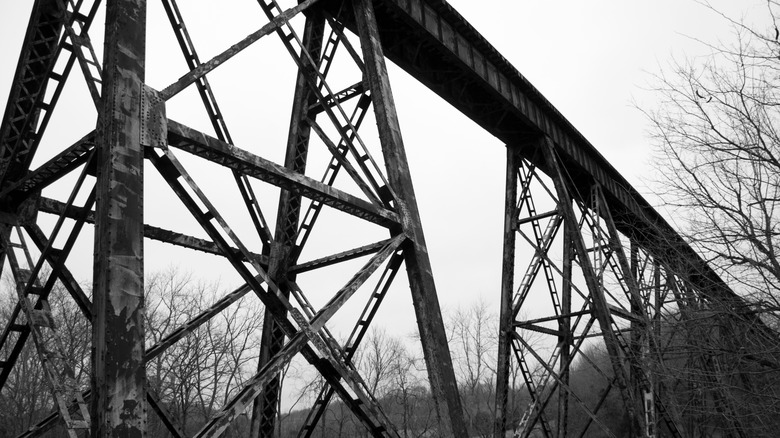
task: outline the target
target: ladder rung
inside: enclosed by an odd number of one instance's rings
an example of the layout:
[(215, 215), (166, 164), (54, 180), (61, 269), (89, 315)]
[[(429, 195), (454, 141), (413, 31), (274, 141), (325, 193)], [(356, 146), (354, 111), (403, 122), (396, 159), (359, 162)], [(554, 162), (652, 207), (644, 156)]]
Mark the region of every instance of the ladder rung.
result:
[(517, 220), (517, 225), (522, 225), (528, 222), (541, 220), (542, 219), (553, 216), (557, 215), (558, 213), (557, 209), (545, 213), (539, 214), (534, 214), (530, 217), (525, 218)]

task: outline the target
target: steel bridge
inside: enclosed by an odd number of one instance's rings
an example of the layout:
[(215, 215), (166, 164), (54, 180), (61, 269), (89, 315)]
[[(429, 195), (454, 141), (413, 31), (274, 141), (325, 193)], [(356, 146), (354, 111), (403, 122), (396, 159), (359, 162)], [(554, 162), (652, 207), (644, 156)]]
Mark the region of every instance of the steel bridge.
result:
[[(184, 436), (162, 404), (145, 387), (145, 364), (243, 296), (255, 294), (266, 307), (258, 372), (196, 435), (200, 437), (219, 436), (242, 412), (251, 411), (251, 436), (273, 436), (279, 396), (279, 371), (296, 355), (302, 356), (327, 382), (299, 434), (309, 436), (335, 394), (373, 436), (401, 436), (350, 361), (397, 273), (406, 270), (441, 435), (468, 436), (386, 65), (388, 58), (506, 145), (506, 185), (495, 435), (577, 436), (567, 423), (569, 411), (580, 410), (590, 418), (588, 425), (614, 436), (600, 420), (599, 405), (588, 406), (569, 385), (570, 368), (588, 338), (602, 338), (611, 359), (606, 392), (618, 392), (635, 436), (687, 436), (681, 414), (669, 397), (674, 389), (657, 377), (665, 362), (661, 328), (667, 319), (684, 319), (700, 309), (723, 309), (740, 340), (759, 339), (767, 333), (760, 321), (631, 185), (604, 158), (476, 29), (444, 0), (305, 0), (288, 5), (258, 0), (268, 23), (210, 60), (200, 60), (175, 0), (161, 0), (190, 71), (160, 91), (145, 84), (146, 2), (142, 0), (106, 0), (105, 52), (100, 60), (89, 36), (100, 0), (35, 0), (0, 131), (0, 183), (2, 260), (12, 270), (19, 300), (0, 337), (0, 390), (4, 386), (25, 343), (32, 340), (44, 367), (57, 410), (22, 436), (35, 437), (61, 423), (72, 437), (145, 436), (148, 415), (158, 415), (174, 437)], [(297, 68), (284, 164), (277, 164), (233, 143), (207, 75), (251, 45), (280, 40)], [(154, 345), (146, 349), (143, 322), (144, 243), (153, 240), (224, 257), (246, 283)], [(97, 126), (73, 144), (61, 144), (57, 154), (33, 170), (32, 163), (65, 84), (74, 74), (83, 75), (98, 115)], [(56, 281), (61, 282), (92, 324), (92, 388), (80, 388), (62, 351), (47, 299)], [(301, 255), (321, 212), (329, 208), (385, 229), (385, 239), (324, 257), (302, 261)], [(261, 244), (251, 245), (201, 188), (205, 180), (178, 158), (186, 154), (226, 168)], [(144, 223), (144, 173), (159, 173), (209, 238), (201, 238)], [(366, 263), (318, 309), (296, 280), (305, 273), (357, 258)], [(197, 129), (167, 118), (166, 102), (190, 86), (196, 88), (212, 125)], [(77, 237), (94, 229), (94, 286), (90, 299), (67, 267)], [(326, 327), (330, 318), (363, 287), (372, 290), (347, 342), (339, 344)], [(532, 401), (517, 419), (508, 413), (509, 374), (518, 369)], [(281, 188), (275, 226), (267, 223), (255, 191), (260, 183)], [(325, 176), (310, 176), (309, 147), (314, 140), (329, 150)], [(358, 73), (343, 88), (328, 73), (341, 62)], [(534, 320), (522, 319), (530, 296), (546, 297), (547, 307), (535, 303)], [(530, 345), (523, 333), (543, 335), (548, 349)], [(42, 190), (58, 185), (64, 199), (42, 196)], [(377, 132), (362, 123), (369, 112), (376, 120)], [(734, 401), (722, 396), (721, 409), (737, 410)], [(350, 191), (335, 184), (338, 174), (352, 183)], [(721, 367), (716, 358), (707, 358), (708, 367)]]

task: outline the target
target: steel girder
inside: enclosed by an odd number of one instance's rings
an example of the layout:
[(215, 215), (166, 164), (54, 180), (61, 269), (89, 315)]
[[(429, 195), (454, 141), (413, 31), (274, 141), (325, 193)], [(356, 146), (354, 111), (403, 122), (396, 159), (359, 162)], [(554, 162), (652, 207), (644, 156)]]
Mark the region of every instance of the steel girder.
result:
[[(720, 341), (736, 342), (757, 327), (691, 279), (691, 273), (674, 264), (675, 258), (656, 257), (655, 252), (618, 231), (607, 198), (599, 182), (584, 186), (575, 182), (562, 165), (558, 149), (547, 136), (520, 145), (508, 145), (501, 310), (496, 401), (496, 437), (504, 436), (505, 430), (513, 427), (516, 437), (529, 437), (535, 430), (547, 437), (582, 436), (594, 426), (607, 436), (692, 436), (691, 424), (684, 424), (683, 418), (692, 416), (691, 400), (681, 395), (682, 373), (699, 373), (712, 385), (699, 384), (698, 402), (718, 407), (734, 423), (728, 426), (737, 436), (744, 431), (739, 403), (723, 380), (732, 374), (724, 370), (720, 350), (703, 346), (713, 339), (714, 326), (694, 322), (693, 312), (722, 315), (729, 328), (719, 331)], [(631, 430), (616, 430), (599, 411), (610, 392), (618, 392)], [(601, 392), (595, 399), (582, 384), (569, 380), (575, 363), (601, 377)], [(508, 379), (512, 372), (521, 373), (531, 400), (527, 407), (518, 411)], [(608, 363), (592, 357), (596, 347), (604, 348)], [(680, 343), (686, 345), (687, 362), (681, 367)]]
[[(571, 412), (583, 412), (588, 418), (585, 429), (595, 422), (609, 436), (615, 436), (598, 416), (598, 410), (606, 395), (594, 406), (588, 406), (569, 381), (570, 367), (574, 360), (589, 360), (583, 351), (587, 339), (597, 336), (603, 339), (611, 365), (608, 369), (595, 368), (604, 377), (607, 391), (614, 386), (619, 391), (635, 434), (656, 422), (653, 415), (646, 419), (637, 389), (652, 393), (649, 377), (645, 376), (637, 385), (631, 385), (629, 379), (647, 372), (644, 361), (632, 347), (649, 338), (650, 317), (645, 313), (646, 304), (640, 295), (638, 282), (628, 264), (622, 242), (604, 204), (605, 200), (596, 184), (593, 189), (575, 186), (561, 169), (554, 146), (549, 139), (528, 143), (524, 148), (508, 146), (504, 260), (498, 371), (496, 436), (502, 436), (509, 423), (508, 400), (509, 396), (508, 379), (513, 363), (523, 375), (532, 401), (519, 418), (511, 418), (517, 436), (528, 437), (537, 424), (545, 436), (573, 436), (568, 423)], [(531, 247), (533, 254), (517, 287), (515, 281), (517, 234)], [(543, 171), (525, 157), (541, 153), (546, 166)]]
[[(23, 435), (36, 437), (64, 419), (71, 435), (91, 421), (92, 436), (145, 435), (149, 405), (174, 437), (185, 436), (162, 402), (146, 389), (144, 365), (251, 291), (265, 304), (266, 316), (258, 371), (196, 435), (200, 437), (220, 435), (235, 417), (253, 406), (252, 436), (275, 435), (274, 415), (279, 398), (279, 372), (298, 353), (321, 373), (327, 384), (301, 434), (308, 434), (332, 396), (336, 393), (373, 436), (399, 436), (351, 362), (397, 272), (406, 264), (438, 415), (447, 432), (465, 438), (465, 426), (418, 213), (371, 2), (354, 1), (360, 48), (351, 46), (337, 17), (310, 10), (301, 36), (290, 21), (318, 2), (309, 0), (283, 11), (275, 1), (259, 2), (270, 22), (221, 54), (201, 63), (175, 0), (162, 2), (190, 71), (159, 93), (144, 84), (146, 2), (141, 0), (107, 0), (106, 54), (100, 63), (87, 33), (100, 2), (37, 1), (3, 126), (3, 183), (0, 189), (3, 205), (4, 254), (23, 248), (30, 268), (26, 272), (12, 253), (22, 309), (6, 325), (1, 344), (15, 352), (1, 363), (3, 380), (9, 373), (30, 332), (37, 333), (34, 318), (56, 279), (63, 283), (92, 324), (94, 356), (92, 389), (70, 387), (56, 411)], [(206, 74), (263, 37), (277, 32), (298, 70), (286, 157), (282, 167), (234, 146)], [(246, 282), (152, 346), (144, 349), (143, 303), (143, 258), (144, 237), (224, 257)], [(57, 97), (43, 99), (47, 85), (53, 82), (60, 88), (77, 61), (98, 111), (98, 128), (36, 169), (27, 170), (46, 127), (36, 120), (53, 114)], [(206, 195), (172, 148), (230, 169), (262, 246), (250, 249)], [(322, 209), (330, 207), (385, 228), (391, 238), (301, 263), (299, 258)], [(205, 239), (144, 224), (142, 187), (144, 162), (149, 161), (209, 237)], [(295, 281), (297, 275), (360, 257), (369, 259), (326, 305), (315, 308)], [(81, 290), (67, 267), (67, 257), (84, 224), (95, 224), (95, 264), (93, 300)], [(167, 119), (164, 102), (194, 83), (217, 137)], [(325, 324), (362, 286), (373, 291), (346, 344), (340, 346)], [(327, 76), (338, 47), (361, 72), (354, 85), (338, 92), (328, 85)], [(260, 180), (281, 188), (275, 233), (270, 232), (253, 187)], [(321, 181), (306, 176), (307, 148), (313, 132), (333, 155)], [(372, 105), (378, 125), (382, 160), (373, 157), (358, 128)], [(49, 233), (37, 225), (38, 212), (56, 215), (58, 222), (76, 221), (63, 248), (53, 246), (59, 227)], [(69, 183), (63, 177), (80, 168), (82, 177), (67, 202), (39, 196), (42, 189)], [(70, 424), (72, 401), (92, 403), (91, 413), (82, 410), (83, 422)], [(339, 174), (349, 177), (360, 190), (354, 195), (333, 187)], [(94, 183), (93, 195), (79, 205), (78, 195)], [(54, 69), (58, 58), (67, 59), (66, 72)], [(45, 264), (53, 269), (46, 279), (37, 275)], [(21, 226), (18, 238), (10, 238), (10, 227)], [(39, 257), (26, 242), (25, 235), (39, 249)], [(38, 308), (30, 298), (37, 293)]]

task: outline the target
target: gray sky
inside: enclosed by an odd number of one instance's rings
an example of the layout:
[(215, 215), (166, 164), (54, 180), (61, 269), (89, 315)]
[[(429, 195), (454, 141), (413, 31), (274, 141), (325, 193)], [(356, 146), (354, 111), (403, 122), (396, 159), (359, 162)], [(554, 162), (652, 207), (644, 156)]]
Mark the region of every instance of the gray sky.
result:
[[(452, 4), (569, 119), (626, 178), (644, 194), (654, 173), (648, 163), (650, 152), (646, 121), (632, 103), (651, 109), (656, 101), (645, 89), (672, 58), (698, 57), (710, 50), (695, 39), (711, 42), (729, 41), (733, 35), (727, 22), (693, 0), (628, 1), (623, 0), (577, 1), (451, 0)], [(505, 150), (500, 143), (394, 66), (391, 78), (441, 303), (447, 310), (481, 298), (497, 312), (500, 282)], [(209, 75), (237, 146), (280, 163), (283, 157), (295, 67), (276, 37), (271, 35)], [(180, 0), (182, 11), (203, 62), (267, 22), (253, 1), (204, 1)], [(82, 79), (74, 72), (75, 81), (63, 96), (35, 166), (94, 127), (95, 114)], [(149, 7), (147, 84), (160, 90), (186, 71), (160, 5), (152, 0)], [(0, 56), (7, 61), (0, 65), (0, 102), (5, 103), (29, 11), (28, 1), (0, 0)], [(182, 158), (200, 184), (247, 242), (255, 245), (245, 213), (242, 217), (228, 171)], [(310, 258), (385, 238), (385, 231), (331, 213), (323, 218), (323, 232), (313, 237)], [(153, 243), (146, 246), (147, 271), (177, 263), (202, 278), (218, 279), (225, 288), (238, 285), (230, 267), (219, 258), (175, 250)], [(149, 165), (147, 169), (146, 222), (203, 236), (194, 221), (187, 216)], [(399, 333), (409, 333), (414, 327), (409, 294), (401, 279), (378, 321)], [(319, 276), (303, 277), (300, 281), (312, 300), (320, 304), (361, 265), (359, 261)], [(169, 101), (168, 116), (189, 125), (211, 132), (196, 96), (191, 90)], [(711, 5), (733, 17), (759, 21), (766, 14), (763, 2), (718, 0)], [(86, 236), (69, 264), (78, 278), (90, 281), (91, 239)], [(269, 220), (272, 224), (278, 191), (258, 186)], [(312, 155), (313, 177), (319, 178), (325, 163), (321, 149)], [(366, 142), (375, 146), (373, 123), (366, 123)], [(345, 314), (360, 312), (362, 297), (345, 309)], [(93, 35), (96, 48), (101, 49), (102, 39), (97, 31)]]

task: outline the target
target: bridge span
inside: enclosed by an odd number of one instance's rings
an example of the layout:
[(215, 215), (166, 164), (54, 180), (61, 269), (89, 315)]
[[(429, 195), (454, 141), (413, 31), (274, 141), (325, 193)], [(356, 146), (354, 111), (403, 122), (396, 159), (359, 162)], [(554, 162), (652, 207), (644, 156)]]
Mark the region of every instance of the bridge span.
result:
[[(615, 437), (599, 410), (610, 391), (618, 392), (633, 436), (690, 436), (684, 408), (677, 400), (679, 358), (667, 354), (681, 343), (703, 347), (684, 366), (706, 369), (714, 388), (726, 371), (736, 369), (708, 350), (712, 338), (738, 349), (741, 342), (771, 342), (776, 336), (583, 135), (453, 7), (443, 0), (306, 0), (279, 5), (276, 0), (258, 1), (267, 20), (257, 30), (209, 60), (200, 59), (176, 0), (161, 0), (188, 69), (161, 91), (146, 85), (147, 8), (145, 0), (106, 0), (105, 50), (101, 58), (89, 35), (102, 2), (98, 0), (35, 0), (0, 131), (0, 234), (3, 260), (13, 272), (18, 300), (0, 337), (0, 390), (7, 390), (9, 377), (30, 337), (53, 392), (53, 412), (21, 436), (39, 436), (60, 423), (71, 437), (145, 436), (150, 417), (155, 415), (173, 437), (188, 436), (147, 383), (146, 365), (245, 296), (257, 296), (265, 310), (257, 370), (216, 409), (194, 437), (216, 437), (243, 420), (253, 437), (277, 435), (282, 370), (298, 355), (315, 368), (325, 382), (297, 436), (312, 436), (335, 394), (372, 436), (406, 436), (357, 371), (353, 359), (397, 273), (407, 273), (440, 434), (465, 438), (469, 434), (455, 376), (385, 60), (390, 60), (507, 145), (502, 286), (494, 423), (494, 436), (569, 436), (595, 428)], [(282, 44), (297, 69), (284, 163), (276, 163), (233, 141), (207, 76), (248, 47), (270, 39)], [(224, 258), (244, 284), (149, 346), (144, 329), (144, 246), (152, 240)], [(33, 170), (31, 166), (66, 82), (81, 74), (98, 115), (96, 127)], [(92, 326), (91, 388), (82, 387), (65, 352), (47, 299), (59, 280)], [(312, 230), (328, 227), (317, 219), (328, 210), (380, 229), (385, 238), (339, 252), (339, 230), (331, 231), (334, 249), (326, 257), (303, 258)], [(199, 237), (144, 222), (144, 173), (155, 173), (200, 227)], [(570, 371), (589, 345), (603, 344), (610, 363), (599, 371), (607, 383), (598, 405), (588, 405), (571, 385)], [(323, 287), (333, 297), (320, 306), (299, 280), (309, 273), (357, 259), (365, 261), (345, 284)], [(189, 87), (195, 87), (210, 121), (203, 127), (188, 126), (168, 117), (166, 103)], [(86, 233), (94, 240), (94, 292), (85, 292), (67, 267), (77, 239)], [(218, 183), (189, 164), (195, 159), (222, 167), (241, 212), (226, 211), (207, 189)], [(338, 341), (326, 325), (346, 302), (367, 300), (346, 342)], [(720, 388), (695, 401), (723, 409), (733, 430), (742, 430), (739, 400)], [(270, 215), (256, 194), (261, 184), (280, 188), (277, 209)], [(521, 375), (529, 403), (518, 410), (510, 407), (518, 390), (509, 384), (513, 373)], [(324, 175), (313, 175), (313, 142), (329, 150)], [(331, 68), (344, 64), (358, 73), (337, 89)], [(574, 430), (567, 413), (578, 409), (589, 419), (582, 430)], [(250, 232), (235, 226), (237, 214), (253, 226)], [(684, 342), (668, 332), (685, 325)], [(526, 318), (530, 296), (535, 296), (532, 320)], [(372, 112), (378, 130), (362, 122)], [(715, 318), (706, 325), (697, 325), (704, 314)], [(70, 194), (58, 200), (49, 187)], [(532, 346), (528, 333), (544, 340)]]

